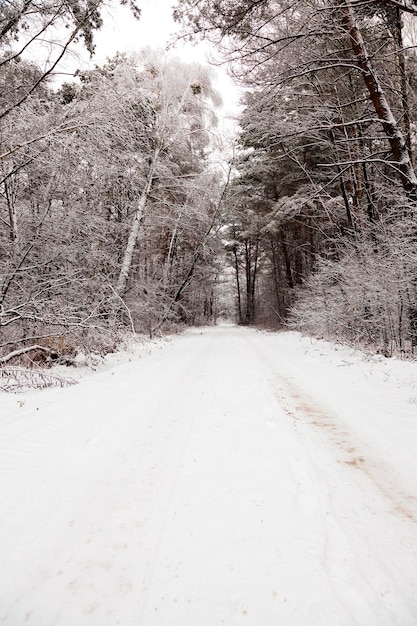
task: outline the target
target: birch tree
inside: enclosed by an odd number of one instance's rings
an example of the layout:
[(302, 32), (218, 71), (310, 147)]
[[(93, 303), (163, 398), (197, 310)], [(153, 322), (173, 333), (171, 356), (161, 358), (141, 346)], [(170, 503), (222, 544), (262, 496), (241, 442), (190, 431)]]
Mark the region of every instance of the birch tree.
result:
[[(141, 67), (141, 92), (152, 112), (152, 121), (149, 130), (151, 151), (148, 157), (149, 164), (144, 184), (138, 199), (131, 228), (125, 249), (116, 288), (119, 295), (123, 296), (126, 290), (130, 274), (133, 256), (142, 220), (152, 191), (155, 178), (160, 174), (160, 170), (174, 165), (172, 158), (179, 155), (185, 165), (199, 162), (203, 156), (205, 147), (209, 144), (209, 123), (214, 121), (210, 108), (210, 102), (219, 103), (219, 98), (212, 88), (208, 73), (201, 66), (184, 64), (176, 60), (172, 61), (161, 55), (156, 56), (148, 51), (140, 61)], [(181, 175), (186, 176), (191, 172), (184, 171)]]
[[(27, 354), (71, 353), (81, 345), (85, 349), (110, 350), (125, 331), (149, 331), (171, 321), (189, 323), (209, 314), (210, 285), (215, 272), (214, 251), (217, 245), (212, 212), (212, 199), (217, 184), (206, 171), (211, 128), (215, 121), (209, 101), (216, 98), (204, 69), (186, 74), (177, 92), (177, 77), (184, 68), (180, 62), (166, 60), (166, 68), (158, 52), (155, 57), (172, 82), (166, 94), (160, 86), (161, 75), (150, 52), (138, 60), (119, 55), (103, 66), (80, 75), (80, 83), (65, 85), (57, 92), (41, 86), (3, 121), (3, 162), (0, 201), (0, 218), (5, 226), (0, 233), (0, 262), (2, 278), (0, 285), (0, 348), (5, 360), (23, 358)], [(127, 277), (122, 299), (116, 288), (129, 251)], [(128, 252), (134, 231), (134, 244)], [(164, 74), (165, 87), (170, 84)], [(205, 289), (200, 288), (205, 276)]]

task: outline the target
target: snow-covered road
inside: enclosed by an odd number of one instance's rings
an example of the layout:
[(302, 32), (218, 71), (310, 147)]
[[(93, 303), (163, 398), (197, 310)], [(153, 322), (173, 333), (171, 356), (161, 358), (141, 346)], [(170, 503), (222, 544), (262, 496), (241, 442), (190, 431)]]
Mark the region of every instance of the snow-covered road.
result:
[(379, 359), (366, 360), (351, 351), (304, 339), (295, 333), (272, 334), (229, 326), (191, 332), (155, 347), (150, 353), (132, 355), (129, 361), (83, 380), (75, 387), (18, 395), (0, 395), (0, 623), (9, 626), (362, 626), (415, 626), (417, 622), (417, 365)]

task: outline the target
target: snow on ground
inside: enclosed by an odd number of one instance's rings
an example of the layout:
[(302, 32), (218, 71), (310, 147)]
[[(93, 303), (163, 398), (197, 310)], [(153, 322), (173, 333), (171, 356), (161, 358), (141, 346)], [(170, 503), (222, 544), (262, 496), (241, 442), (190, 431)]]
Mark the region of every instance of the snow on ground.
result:
[(0, 395), (0, 624), (46, 626), (416, 626), (417, 616), (417, 364), (366, 356), (352, 350), (304, 338), (296, 333), (269, 333), (232, 327), (196, 330), (128, 356), (126, 362), (84, 378), (77, 386), (18, 395)]

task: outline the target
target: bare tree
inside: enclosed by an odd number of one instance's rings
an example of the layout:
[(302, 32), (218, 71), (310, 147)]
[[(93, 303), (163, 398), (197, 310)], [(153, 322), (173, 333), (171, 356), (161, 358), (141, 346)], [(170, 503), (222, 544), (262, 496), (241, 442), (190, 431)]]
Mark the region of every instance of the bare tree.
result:
[[(93, 32), (102, 25), (101, 10), (104, 0), (77, 0), (69, 2), (65, 0), (41, 0), (37, 2), (33, 0), (11, 0), (3, 3), (0, 8), (0, 78), (3, 83), (7, 81), (7, 98), (2, 98), (0, 113), (0, 119), (10, 114), (14, 108), (20, 106), (55, 70), (74, 42), (82, 40), (90, 54), (94, 52)], [(29, 55), (34, 48), (45, 51), (45, 61), (42, 69), (36, 68), (29, 80), (26, 73), (24, 82), (19, 82), (18, 65), (22, 56)], [(140, 11), (134, 0), (129, 0), (129, 5), (135, 17), (139, 17)]]

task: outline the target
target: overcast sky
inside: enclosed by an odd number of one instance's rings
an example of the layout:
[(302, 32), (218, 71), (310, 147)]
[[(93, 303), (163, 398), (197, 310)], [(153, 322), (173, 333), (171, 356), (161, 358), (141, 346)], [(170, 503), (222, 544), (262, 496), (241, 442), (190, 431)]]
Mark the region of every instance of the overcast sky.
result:
[[(99, 64), (104, 63), (107, 57), (112, 57), (117, 51), (130, 53), (141, 49), (146, 46), (165, 48), (168, 43), (172, 41), (178, 26), (172, 19), (172, 6), (176, 0), (137, 0), (142, 12), (140, 20), (135, 20), (128, 9), (113, 1), (110, 9), (103, 13), (104, 27), (95, 34), (96, 53), (93, 59), (93, 64)], [(237, 114), (240, 93), (228, 76), (225, 67), (216, 67), (214, 70), (216, 74), (215, 86), (220, 91), (224, 104), (222, 113), (225, 117)], [(172, 52), (186, 61), (197, 61), (201, 63), (209, 63), (209, 58), (216, 52), (206, 44), (201, 43), (194, 46), (190, 44), (177, 43)], [(82, 64), (85, 68), (88, 62), (86, 58)]]
[[(53, 73), (55, 85), (70, 80), (77, 69), (85, 70), (104, 63), (118, 52), (133, 53), (146, 46), (165, 49), (168, 44), (174, 44), (171, 53), (180, 57), (185, 61), (206, 64), (216, 58), (216, 50), (206, 42), (193, 45), (175, 41), (175, 35), (179, 28), (172, 18), (172, 6), (176, 0), (136, 0), (142, 12), (140, 19), (136, 21), (128, 8), (120, 5), (120, 0), (106, 0), (107, 7), (102, 9), (103, 27), (94, 33), (96, 52), (91, 60), (85, 48), (81, 43), (73, 45)], [(231, 80), (224, 65), (213, 65), (213, 85), (220, 92), (224, 106), (217, 116), (224, 119), (227, 132), (231, 132), (237, 125), (229, 120), (236, 117), (240, 111), (239, 102), (242, 92)], [(51, 55), (58, 54), (54, 39), (51, 44), (48, 37), (29, 48), (27, 55), (30, 60), (34, 60), (47, 70)], [(59, 30), (56, 30), (56, 42), (59, 42)]]
[[(138, 3), (141, 9), (141, 20), (135, 20), (128, 8), (122, 7), (113, 0), (111, 8), (103, 14), (105, 23), (103, 29), (96, 34), (97, 52), (96, 56), (100, 61), (120, 50), (129, 52), (137, 50), (147, 45), (164, 48), (179, 26), (172, 20), (172, 5), (174, 0), (139, 0)], [(193, 54), (197, 54), (200, 60), (204, 60), (204, 52), (199, 45), (196, 52), (195, 49)], [(179, 48), (178, 52), (183, 55), (184, 51)]]

